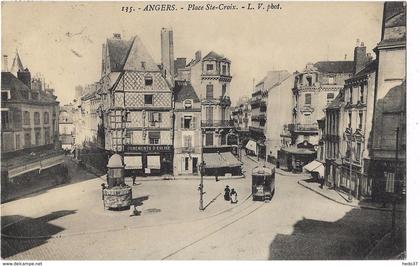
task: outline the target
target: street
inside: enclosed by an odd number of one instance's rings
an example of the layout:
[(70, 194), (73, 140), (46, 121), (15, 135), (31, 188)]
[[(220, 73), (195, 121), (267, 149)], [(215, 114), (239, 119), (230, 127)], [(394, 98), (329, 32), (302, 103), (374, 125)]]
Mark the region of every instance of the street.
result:
[[(14, 260), (156, 260), (167, 259), (171, 260), (192, 259), (206, 260), (225, 259), (245, 260), (340, 259), (363, 259), (385, 233), (389, 231), (390, 213), (373, 210), (357, 209), (330, 201), (297, 184), (299, 177), (295, 175), (288, 176), (276, 174), (276, 193), (270, 203), (252, 201), (250, 173), (256, 162), (244, 157), (245, 179), (218, 181), (204, 180), (205, 197), (204, 201), (205, 211), (198, 211), (198, 180), (180, 180), (140, 181), (133, 189), (133, 202), (142, 211), (139, 216), (129, 217), (130, 211), (107, 211), (102, 205), (100, 184), (105, 181), (96, 178), (48, 190), (44, 193), (9, 202), (1, 205), (2, 225), (2, 258)], [(223, 189), (227, 184), (238, 192), (239, 203), (232, 204), (223, 199)], [(73, 171), (82, 175), (81, 170)]]

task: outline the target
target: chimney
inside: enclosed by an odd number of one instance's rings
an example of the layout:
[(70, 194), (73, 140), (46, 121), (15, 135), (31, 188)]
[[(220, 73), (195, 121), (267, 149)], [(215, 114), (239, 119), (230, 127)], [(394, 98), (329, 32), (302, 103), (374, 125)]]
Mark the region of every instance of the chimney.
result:
[(186, 58), (177, 58), (174, 63), (174, 71), (176, 75), (178, 74), (178, 70), (181, 69), (185, 68), (186, 66)]
[(17, 74), (17, 78), (21, 81), (30, 89), (31, 89), (31, 74), (27, 67), (23, 70), (18, 70)]
[[(363, 42), (361, 42), (360, 46), (358, 45), (354, 48), (354, 61), (353, 74), (355, 74), (357, 73), (365, 67), (368, 61), (368, 60), (366, 52), (366, 47), (365, 47)], [(357, 39), (357, 44), (360, 44), (359, 43), (359, 39)]]
[(8, 69), (8, 55), (3, 55), (2, 68), (2, 72), (6, 72), (10, 71)]
[(195, 52), (195, 61), (197, 62), (201, 60), (201, 51), (199, 50)]
[(172, 81), (172, 80), (174, 76), (174, 53), (173, 34), (173, 30), (170, 28), (162, 28), (161, 31), (161, 57), (162, 71), (167, 78)]
[(121, 40), (121, 34), (119, 33), (113, 33), (113, 38), (116, 39)]

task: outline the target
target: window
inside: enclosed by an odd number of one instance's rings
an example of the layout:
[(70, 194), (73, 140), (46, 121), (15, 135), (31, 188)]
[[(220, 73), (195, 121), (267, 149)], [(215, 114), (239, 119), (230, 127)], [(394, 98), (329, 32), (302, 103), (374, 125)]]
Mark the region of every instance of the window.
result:
[(39, 130), (35, 132), (35, 146), (39, 146), (40, 144), (41, 138), (41, 134)]
[(49, 129), (46, 129), (45, 132), (45, 136), (44, 134), (45, 140), (45, 144), (49, 144), (50, 142), (50, 133)]
[(21, 149), (20, 135), (18, 134), (16, 134), (15, 138), (16, 150)]
[(226, 84), (223, 84), (222, 87), (222, 97), (225, 96), (226, 92)]
[(157, 112), (149, 112), (148, 115), (148, 119), (149, 123), (153, 126), (155, 125), (155, 123), (161, 122), (161, 113)]
[(29, 148), (31, 145), (31, 134), (29, 133), (25, 133), (24, 138), (24, 142), (25, 148)]
[(147, 104), (152, 105), (153, 103), (153, 95), (144, 95), (144, 100), (145, 104)]
[(310, 105), (311, 103), (311, 94), (305, 94), (305, 104), (306, 104)]
[(188, 148), (192, 148), (192, 136), (190, 135), (185, 135), (183, 139), (184, 141), (184, 143), (183, 147)]
[(149, 132), (149, 143), (152, 144), (159, 144), (160, 142), (160, 132)]
[(30, 125), (30, 113), (29, 111), (25, 111), (24, 114), (24, 125)]
[(1, 101), (7, 101), (9, 97), (8, 96), (8, 92), (6, 91), (2, 91), (1, 94)]
[(1, 114), (1, 126), (2, 130), (9, 129), (9, 115), (8, 111), (2, 111)]
[(334, 93), (327, 93), (327, 101), (328, 105), (330, 103), (334, 100)]
[(213, 146), (213, 133), (206, 133), (206, 138), (205, 140), (206, 146)]
[(185, 170), (188, 170), (189, 168), (189, 158), (187, 157), (183, 158), (185, 159)]
[(34, 115), (34, 123), (35, 125), (39, 125), (40, 123), (40, 113), (39, 112), (35, 112)]
[(356, 146), (356, 150), (355, 161), (360, 162), (361, 156), (361, 143), (357, 143)]
[(334, 85), (334, 78), (333, 77), (329, 77), (328, 80), (328, 84), (332, 85), (333, 83)]
[(348, 128), (351, 128), (352, 116), (351, 110), (348, 114)]
[(309, 86), (312, 86), (312, 76), (307, 76), (306, 78)]
[(361, 110), (359, 113), (359, 124), (358, 128), (361, 129), (362, 129), (363, 119), (363, 113)]
[(188, 99), (184, 101), (184, 108), (187, 109), (191, 109), (193, 105), (193, 101), (189, 99)]
[(206, 67), (207, 71), (212, 71), (214, 67), (213, 64), (207, 64)]
[(149, 86), (153, 85), (153, 78), (151, 77), (145, 77), (145, 86)]
[(353, 102), (353, 88), (351, 87), (349, 88), (350, 96), (349, 101), (351, 105)]
[(226, 75), (227, 74), (227, 70), (226, 72), (227, 68), (226, 65), (222, 65), (222, 75)]
[(213, 86), (212, 84), (208, 84), (206, 87), (206, 98), (209, 99), (213, 99)]
[(209, 121), (213, 121), (213, 107), (207, 107), (206, 110), (206, 120)]
[(360, 89), (360, 98), (359, 99), (361, 103), (364, 103), (364, 85), (362, 82)]
[(393, 193), (394, 191), (395, 173), (385, 172), (384, 171), (384, 175), (386, 184), (386, 192), (388, 192)]
[(193, 117), (191, 116), (185, 116), (181, 118), (181, 127), (185, 129), (188, 129), (193, 128)]
[(44, 124), (49, 124), (49, 113), (48, 112), (44, 112)]

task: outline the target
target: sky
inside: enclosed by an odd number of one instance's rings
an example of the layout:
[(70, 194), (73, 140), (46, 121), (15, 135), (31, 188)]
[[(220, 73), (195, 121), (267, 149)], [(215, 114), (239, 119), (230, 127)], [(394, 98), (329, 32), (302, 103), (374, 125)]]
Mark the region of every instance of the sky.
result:
[[(100, 80), (102, 44), (115, 33), (121, 33), (124, 40), (136, 35), (140, 37), (157, 64), (160, 63), (160, 28), (165, 27), (172, 27), (174, 34), (174, 49), (175, 57), (186, 57), (189, 61), (194, 55), (195, 51), (201, 50), (203, 56), (212, 50), (229, 58), (232, 62), (231, 69), (232, 78), (230, 94), (234, 104), (242, 96), (251, 96), (253, 79), (257, 82), (263, 78), (267, 71), (276, 70), (287, 70), (291, 72), (302, 70), (308, 62), (335, 60), (353, 59), (353, 50), (358, 39), (366, 44), (368, 52), (374, 54), (372, 50), (380, 40), (383, 6), (383, 2), (280, 2), (282, 10), (260, 11), (243, 9), (226, 11), (186, 11), (186, 2), (176, 2), (177, 11), (161, 11), (124, 13), (120, 10), (128, 2), (2, 2), (2, 55), (9, 55), (9, 68), (17, 48), (24, 65), (34, 74), (40, 72), (55, 90), (61, 104), (69, 103), (74, 97), (74, 88), (78, 85), (86, 85)], [(130, 2), (130, 6), (144, 8), (146, 2)], [(239, 7), (248, 5), (246, 3), (236, 2)]]

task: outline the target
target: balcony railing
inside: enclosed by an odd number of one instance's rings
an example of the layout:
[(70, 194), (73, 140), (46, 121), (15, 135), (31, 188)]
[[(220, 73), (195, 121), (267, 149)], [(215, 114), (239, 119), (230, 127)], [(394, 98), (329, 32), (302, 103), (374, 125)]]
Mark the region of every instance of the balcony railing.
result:
[(233, 127), (234, 125), (234, 124), (233, 120), (202, 120), (201, 122), (201, 126), (204, 127)]
[(181, 149), (182, 153), (195, 153), (195, 148), (193, 147), (182, 147)]

